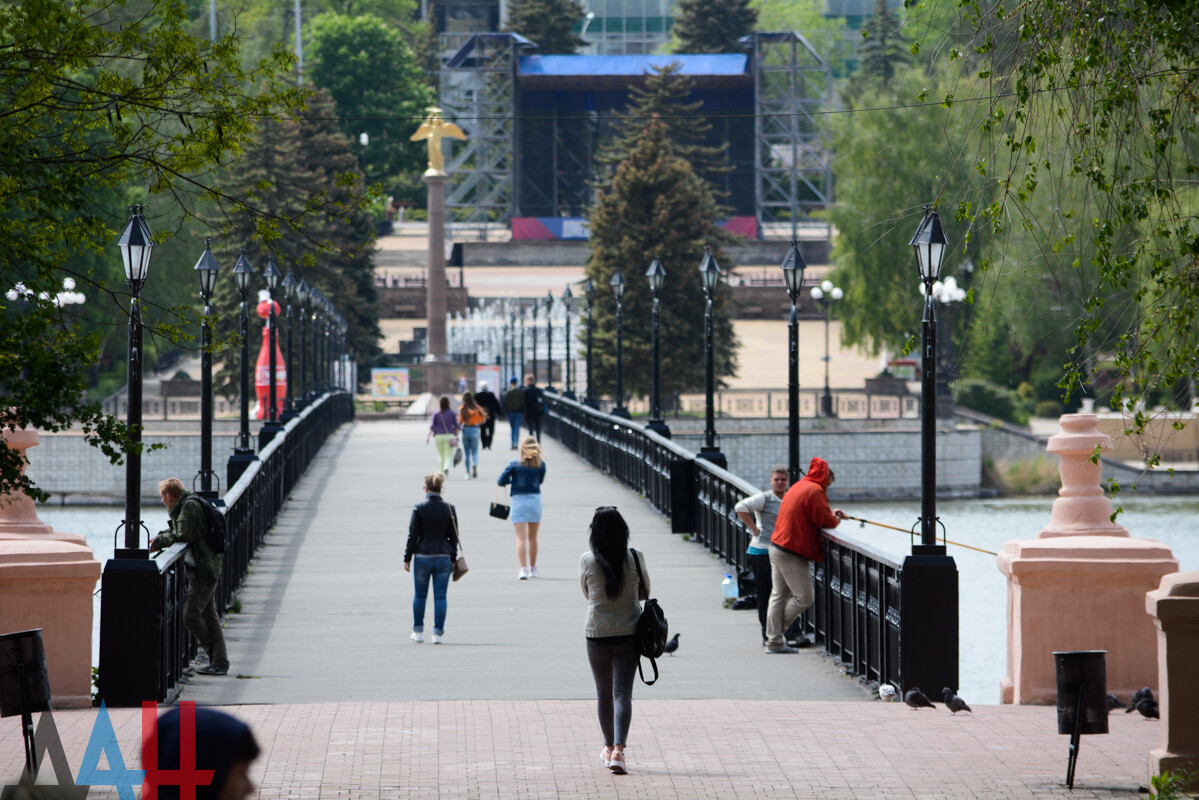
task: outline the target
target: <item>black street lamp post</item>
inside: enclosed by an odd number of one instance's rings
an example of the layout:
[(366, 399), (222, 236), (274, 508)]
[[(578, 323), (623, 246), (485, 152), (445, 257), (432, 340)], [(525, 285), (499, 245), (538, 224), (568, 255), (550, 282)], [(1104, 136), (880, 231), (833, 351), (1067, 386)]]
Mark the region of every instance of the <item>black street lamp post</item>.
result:
[(507, 346), (508, 356), (507, 370), (501, 376), (501, 386), (498, 387), (501, 394), (506, 390), (508, 385), (506, 376), (511, 376), (515, 375), (517, 327), (516, 323), (517, 317), (515, 311), (511, 311), (509, 315), (508, 336), (508, 342)]
[(788, 464), (789, 480), (793, 484), (799, 480), (801, 468), (800, 463), (799, 388), (798, 305), (806, 264), (798, 245), (798, 241), (793, 240), (781, 266), (788, 295), (791, 302), (789, 321), (788, 418)]
[(553, 366), (552, 349), (552, 320), (551, 315), (554, 299), (551, 292), (547, 290), (547, 294), (545, 298), (546, 336), (546, 377), (545, 388), (552, 391), (553, 390), (552, 379)]
[(616, 306), (616, 402), (610, 413), (614, 416), (630, 419), (630, 414), (624, 405), (623, 378), (623, 317), (622, 298), (626, 286), (626, 282), (620, 270), (616, 269), (609, 282), (615, 298)]
[(829, 382), (829, 371), (831, 358), (829, 347), (829, 333), (831, 310), (832, 304), (842, 299), (843, 291), (829, 280), (824, 280), (820, 286), (812, 288), (810, 295), (822, 308), (825, 319), (825, 324), (824, 387), (821, 402), (821, 413), (825, 416), (833, 417), (837, 416), (833, 408), (833, 402)]
[(586, 386), (584, 404), (594, 409), (598, 409), (598, 403), (594, 396), (593, 363), (593, 336), (594, 326), (593, 322), (594, 284), (589, 277), (584, 286), (584, 293), (586, 301), (587, 324), (586, 357)]
[(573, 390), (573, 343), (571, 339), (571, 318), (573, 295), (569, 285), (567, 285), (562, 293), (561, 300), (564, 311), (565, 319), (565, 390), (562, 397), (575, 401), (576, 396)]
[(951, 419), (954, 413), (953, 400), (950, 383), (957, 378), (957, 367), (953, 352), (952, 329), (953, 315), (959, 303), (966, 298), (966, 292), (958, 286), (957, 281), (952, 275), (933, 284), (932, 289), (936, 312), (936, 406), (938, 419)]
[(707, 246), (699, 268), (705, 299), (705, 422), (704, 443), (698, 456), (723, 468), (727, 468), (727, 460), (716, 445), (716, 435), (714, 427), (714, 389), (715, 379), (714, 372), (713, 331), (714, 327), (713, 304), (713, 296), (720, 279), (721, 270), (710, 250)]
[(118, 242), (121, 251), (126, 279), (132, 293), (129, 310), (128, 357), (128, 403), (127, 416), (131, 445), (126, 461), (124, 548), (115, 550), (116, 559), (147, 559), (149, 550), (139, 547), (141, 523), (141, 452), (142, 418), (142, 320), (140, 292), (145, 283), (153, 248), (152, 235), (143, 217), (143, 206), (135, 205), (130, 208), (131, 216)]
[(514, 376), (517, 378), (518, 386), (523, 385), (523, 376), (525, 368), (525, 328), (526, 308), (522, 305), (519, 310), (520, 329), (519, 340), (519, 358)]
[(308, 402), (308, 380), (306, 334), (310, 288), (302, 278), (296, 290), (297, 299), (299, 306), (299, 333), (300, 379), (299, 392), (296, 402), (297, 410), (301, 412)]
[(319, 289), (310, 288), (309, 297), (309, 318), (312, 354), (312, 373), (310, 391), (310, 399), (314, 400), (320, 393), (319, 382), (320, 369), (319, 352), (320, 326), (320, 303), (321, 293)]
[(284, 409), (281, 421), (285, 423), (298, 415), (293, 400), (294, 391), (293, 386), (294, 379), (293, 358), (293, 322), (292, 307), (297, 295), (298, 282), (293, 272), (289, 269), (282, 282), (286, 304), (285, 312), (286, 330), (286, 340), (285, 365), (287, 380), (284, 401)]
[(268, 290), (268, 305), (269, 309), (268, 322), (269, 373), (268, 382), (268, 408), (265, 417), (266, 421), (259, 432), (260, 449), (270, 442), (283, 428), (278, 419), (277, 394), (277, 373), (278, 367), (276, 355), (277, 343), (277, 320), (275, 296), (281, 277), (282, 277), (272, 255), (264, 272), (264, 277)]
[(904, 560), (901, 592), (899, 629), (905, 632), (903, 663), (903, 682), (905, 686), (928, 685), (955, 686), (959, 676), (958, 653), (959, 630), (958, 579), (955, 561), (937, 541), (936, 488), (936, 314), (932, 288), (939, 278), (947, 241), (938, 213), (926, 206), (924, 218), (910, 242), (915, 251), (924, 292), (924, 305), (922, 321), (921, 408), (921, 541)]
[(646, 277), (652, 294), (652, 382), (650, 419), (646, 428), (668, 439), (671, 435), (670, 430), (662, 418), (661, 405), (661, 373), (659, 323), (659, 292), (665, 282), (666, 272), (659, 258), (654, 258), (646, 273)]
[(230, 487), (238, 480), (250, 463), (259, 460), (254, 450), (249, 427), (250, 372), (249, 359), (249, 318), (248, 295), (254, 275), (253, 269), (243, 250), (239, 255), (233, 273), (241, 299), (239, 323), (239, 334), (241, 341), (240, 386), (240, 417), (239, 432), (232, 455), (227, 464), (227, 482)]
[(539, 309), (539, 301), (534, 299), (531, 309), (531, 323), (530, 327), (532, 340), (532, 356), (531, 373), (535, 383), (538, 377), (538, 331), (537, 324)]
[(209, 321), (211, 313), (211, 297), (214, 289), (219, 267), (210, 247), (210, 240), (206, 240), (206, 247), (194, 268), (199, 278), (201, 295), (204, 301), (204, 315), (201, 321), (201, 464), (198, 476), (200, 480), (200, 494), (207, 498), (215, 498), (216, 494), (212, 488), (213, 471), (212, 464), (213, 393), (212, 374), (211, 332)]

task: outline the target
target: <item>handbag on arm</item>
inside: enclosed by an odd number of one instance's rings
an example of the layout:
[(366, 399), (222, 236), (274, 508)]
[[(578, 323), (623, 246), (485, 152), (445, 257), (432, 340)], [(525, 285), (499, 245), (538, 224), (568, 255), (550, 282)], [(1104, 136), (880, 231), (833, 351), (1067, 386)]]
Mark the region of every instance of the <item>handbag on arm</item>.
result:
[(459, 556), (452, 562), (452, 580), (456, 582), (470, 570), (464, 555), (464, 550), (459, 533), (455, 515), (451, 511), (451, 519), (454, 525), (455, 537), (457, 541)]
[(636, 550), (630, 548), (639, 579), (639, 595), (645, 595), (646, 601), (637, 624), (636, 637), (640, 656), (649, 659), (655, 678), (647, 682), (639, 660), (638, 666), (640, 677), (645, 685), (653, 685), (658, 679), (659, 675), (655, 660), (663, 654), (668, 637), (668, 622), (657, 600), (649, 597)]
[(510, 511), (510, 506), (499, 502), (500, 487), (498, 485), (493, 496), (493, 500), (490, 504), (489, 515), (498, 519), (504, 520), (508, 519)]

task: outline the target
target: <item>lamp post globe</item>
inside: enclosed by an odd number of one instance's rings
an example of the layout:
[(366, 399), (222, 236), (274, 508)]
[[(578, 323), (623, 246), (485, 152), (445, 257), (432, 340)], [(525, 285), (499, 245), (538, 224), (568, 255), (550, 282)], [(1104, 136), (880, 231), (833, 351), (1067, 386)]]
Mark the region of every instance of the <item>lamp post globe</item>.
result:
[(249, 427), (249, 399), (250, 395), (249, 366), (249, 315), (248, 296), (255, 272), (243, 249), (239, 254), (233, 273), (240, 297), (239, 331), (240, 345), (240, 368), (239, 431), (235, 444), (234, 451), (227, 464), (227, 484), (231, 486), (239, 479), (250, 463), (259, 460), (254, 450)]
[(569, 285), (566, 285), (560, 299), (564, 310), (565, 324), (565, 352), (564, 356), (565, 370), (564, 378), (565, 382), (563, 397), (570, 400), (575, 400), (576, 396), (573, 390), (573, 343), (571, 339), (571, 319), (573, 300), (573, 294)]
[(659, 258), (654, 258), (645, 274), (652, 294), (652, 323), (651, 327), (652, 355), (652, 378), (650, 419), (646, 428), (665, 437), (670, 438), (670, 429), (662, 418), (661, 407), (661, 371), (660, 348), (659, 307), (659, 294), (666, 277), (666, 272)]
[(219, 267), (211, 250), (210, 241), (206, 239), (205, 248), (194, 268), (199, 279), (201, 295), (204, 301), (204, 314), (201, 321), (201, 466), (197, 476), (200, 480), (200, 494), (207, 498), (215, 498), (216, 494), (211, 487), (214, 474), (212, 467), (212, 441), (213, 407), (211, 333), (209, 321), (212, 312), (211, 297), (214, 290)]
[(714, 325), (713, 297), (721, 275), (721, 270), (710, 249), (705, 246), (705, 253), (699, 268), (705, 300), (705, 424), (704, 441), (698, 456), (723, 468), (727, 468), (727, 460), (716, 445), (716, 433), (714, 427), (714, 393), (715, 379), (713, 335)]
[(788, 469), (790, 484), (799, 481), (801, 467), (800, 463), (799, 386), (798, 306), (806, 264), (796, 240), (792, 240), (790, 247), (781, 265), (785, 286), (791, 303), (788, 328)]
[(126, 458), (125, 489), (124, 547), (115, 550), (115, 559), (148, 559), (148, 549), (140, 547), (141, 511), (141, 448), (142, 408), (142, 318), (140, 292), (147, 278), (154, 245), (151, 232), (144, 218), (144, 206), (134, 205), (129, 208), (130, 216), (126, 226), (118, 240), (126, 279), (131, 291), (129, 310), (127, 418), (131, 447)]
[(626, 282), (620, 270), (616, 268), (609, 283), (615, 299), (616, 323), (616, 391), (615, 404), (611, 411), (611, 415), (628, 419), (632, 418), (624, 404), (623, 379), (623, 310), (622, 299), (626, 286)]

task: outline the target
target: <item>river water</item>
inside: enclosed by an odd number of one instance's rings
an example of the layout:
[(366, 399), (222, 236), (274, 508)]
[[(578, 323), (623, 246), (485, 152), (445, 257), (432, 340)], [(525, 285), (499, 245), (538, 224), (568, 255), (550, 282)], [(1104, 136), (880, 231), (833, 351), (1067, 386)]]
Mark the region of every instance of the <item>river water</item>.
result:
[[(999, 702), (999, 683), (1006, 671), (1006, 582), (993, 556), (950, 545), (949, 552), (954, 556), (959, 572), (960, 616), (960, 694), (972, 704), (994, 704)], [(997, 553), (1008, 540), (1033, 539), (1048, 522), (1052, 497), (942, 501), (936, 507), (949, 539)], [(1199, 570), (1199, 533), (1194, 522), (1199, 518), (1199, 497), (1147, 497), (1123, 496), (1119, 501), (1124, 510), (1118, 520), (1135, 537), (1159, 540), (1171, 547), (1182, 571)], [(83, 534), (102, 564), (107, 561), (114, 551), (114, 530), (124, 517), (122, 507), (79, 507), (45, 506), (38, 509), (42, 520), (57, 530)], [(905, 502), (863, 502), (844, 505), (844, 510), (851, 515), (908, 529), (919, 516), (919, 501)], [(910, 538), (907, 534), (848, 521), (841, 528), (900, 558), (909, 550)], [(143, 522), (152, 533), (166, 528), (167, 511), (158, 503), (143, 506)], [(93, 643), (93, 664), (98, 658), (99, 598), (96, 594)]]

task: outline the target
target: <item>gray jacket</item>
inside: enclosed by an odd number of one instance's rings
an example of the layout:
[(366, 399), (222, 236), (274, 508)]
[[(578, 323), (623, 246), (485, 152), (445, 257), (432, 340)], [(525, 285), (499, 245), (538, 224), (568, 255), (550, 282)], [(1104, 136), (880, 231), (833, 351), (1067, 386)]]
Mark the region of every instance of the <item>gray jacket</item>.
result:
[[(590, 550), (583, 553), (580, 560), (580, 581), (583, 593), (588, 601), (585, 625), (585, 636), (589, 638), (600, 638), (635, 634), (642, 608), (639, 600), (647, 599), (649, 594), (641, 594), (637, 570), (630, 551), (626, 556), (625, 579), (620, 596), (613, 601), (606, 595), (604, 574)], [(636, 550), (648, 593), (650, 589), (650, 578), (644, 554)]]

